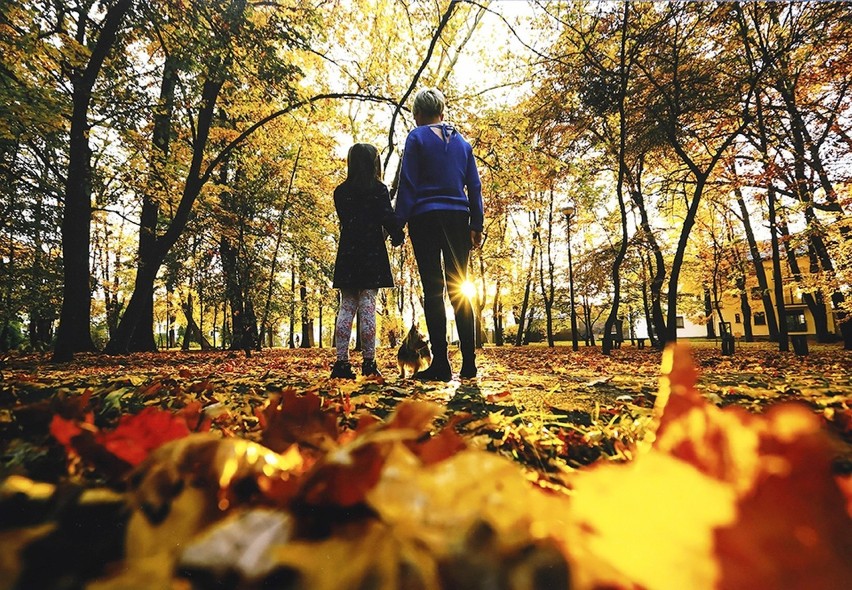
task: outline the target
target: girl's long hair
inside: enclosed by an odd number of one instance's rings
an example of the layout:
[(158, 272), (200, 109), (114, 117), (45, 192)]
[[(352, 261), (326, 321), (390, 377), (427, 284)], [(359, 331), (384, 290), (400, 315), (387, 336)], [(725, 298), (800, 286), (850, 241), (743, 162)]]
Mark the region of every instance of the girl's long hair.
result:
[(364, 143), (356, 143), (349, 149), (347, 160), (347, 172), (346, 183), (355, 189), (368, 190), (372, 188), (376, 182), (381, 182), (381, 164), (378, 151), (373, 145)]

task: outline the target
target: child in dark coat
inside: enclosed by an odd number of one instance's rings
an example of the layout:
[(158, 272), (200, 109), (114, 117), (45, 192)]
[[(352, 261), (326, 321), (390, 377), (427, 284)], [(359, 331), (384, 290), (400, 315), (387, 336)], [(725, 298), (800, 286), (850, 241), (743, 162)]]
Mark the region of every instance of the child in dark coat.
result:
[(347, 179), (333, 191), (335, 206), (340, 223), (340, 236), (334, 272), (333, 287), (340, 290), (340, 303), (335, 330), (335, 342), (337, 358), (331, 373), (332, 378), (355, 378), (349, 359), (349, 343), (355, 313), (360, 317), (360, 333), (363, 357), (362, 375), (381, 375), (375, 361), (376, 335), (376, 297), (380, 287), (394, 287), (385, 241), (385, 230), (396, 247), (404, 241), (404, 234), (396, 219), (390, 201), (388, 190), (381, 180), (381, 164), (377, 149), (372, 145), (360, 143), (350, 147), (347, 160)]

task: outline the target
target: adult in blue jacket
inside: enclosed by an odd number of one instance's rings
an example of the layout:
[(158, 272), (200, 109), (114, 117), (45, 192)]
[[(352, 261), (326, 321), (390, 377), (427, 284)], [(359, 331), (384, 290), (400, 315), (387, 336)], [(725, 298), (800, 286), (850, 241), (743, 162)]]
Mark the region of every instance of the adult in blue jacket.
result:
[(484, 215), (480, 179), (471, 146), (451, 124), (444, 121), (445, 100), (439, 89), (427, 88), (418, 92), (414, 100), (412, 111), (417, 126), (407, 137), (403, 154), (395, 210), (401, 224), (407, 224), (424, 292), (424, 311), (433, 357), (432, 366), (415, 374), (415, 378), (425, 380), (450, 381), (453, 374), (447, 352), (447, 326), (443, 291), (448, 292), (454, 312), (462, 355), (461, 378), (476, 377), (474, 326), (472, 303), (462, 294), (462, 284), (466, 280), (470, 250), (481, 246)]

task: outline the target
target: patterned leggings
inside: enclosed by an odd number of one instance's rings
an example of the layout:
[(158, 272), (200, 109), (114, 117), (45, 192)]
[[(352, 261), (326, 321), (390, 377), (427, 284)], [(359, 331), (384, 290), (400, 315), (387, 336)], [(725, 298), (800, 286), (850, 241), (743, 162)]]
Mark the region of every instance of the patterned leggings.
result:
[(375, 359), (376, 337), (376, 298), (378, 293), (377, 289), (356, 290), (352, 289), (341, 289), (340, 307), (338, 313), (335, 331), (335, 344), (337, 351), (337, 359), (343, 361), (349, 361), (349, 345), (354, 317), (357, 313), (360, 319), (360, 333), (363, 359)]

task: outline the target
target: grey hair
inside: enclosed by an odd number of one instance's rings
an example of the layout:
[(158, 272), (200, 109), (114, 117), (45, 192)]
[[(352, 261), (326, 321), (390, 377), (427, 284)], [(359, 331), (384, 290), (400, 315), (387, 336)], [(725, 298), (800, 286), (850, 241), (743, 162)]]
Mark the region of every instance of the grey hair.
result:
[(441, 91), (435, 88), (423, 88), (415, 96), (412, 108), (412, 114), (415, 115), (421, 114), (428, 117), (434, 117), (443, 114), (445, 105), (445, 99)]

